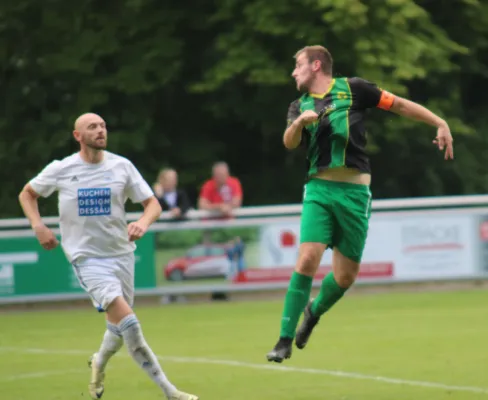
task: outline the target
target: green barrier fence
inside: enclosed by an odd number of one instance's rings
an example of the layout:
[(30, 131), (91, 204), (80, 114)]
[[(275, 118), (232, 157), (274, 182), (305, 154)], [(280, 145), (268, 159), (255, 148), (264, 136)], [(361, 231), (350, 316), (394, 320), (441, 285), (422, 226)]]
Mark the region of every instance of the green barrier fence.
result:
[[(83, 291), (80, 286), (74, 274), (73, 269), (67, 260), (60, 246), (50, 251), (44, 250), (39, 244), (35, 237), (22, 237), (18, 238), (0, 238), (0, 297), (78, 293)], [(145, 236), (138, 241), (135, 254), (136, 260), (135, 269), (136, 267), (135, 285), (136, 289), (143, 289), (154, 288), (156, 284), (154, 261), (154, 236), (153, 232), (147, 232)]]

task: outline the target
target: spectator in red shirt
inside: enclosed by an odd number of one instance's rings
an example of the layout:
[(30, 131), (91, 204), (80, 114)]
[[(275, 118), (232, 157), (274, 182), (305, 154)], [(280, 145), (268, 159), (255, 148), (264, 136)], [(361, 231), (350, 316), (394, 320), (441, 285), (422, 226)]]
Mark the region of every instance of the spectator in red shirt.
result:
[(213, 177), (204, 183), (200, 192), (198, 204), (199, 209), (208, 210), (218, 210), (225, 216), (232, 216), (232, 210), (241, 206), (242, 204), (242, 189), (241, 184), (238, 178), (230, 176), (228, 165), (224, 162), (218, 162), (212, 167)]

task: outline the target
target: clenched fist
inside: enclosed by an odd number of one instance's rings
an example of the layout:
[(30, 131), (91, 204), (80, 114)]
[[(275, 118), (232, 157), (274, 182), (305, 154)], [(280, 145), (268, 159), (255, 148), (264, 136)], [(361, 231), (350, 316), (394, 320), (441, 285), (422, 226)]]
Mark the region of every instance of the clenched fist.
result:
[(129, 239), (130, 241), (134, 241), (139, 239), (145, 234), (147, 230), (147, 226), (138, 221), (134, 222), (133, 222), (128, 225), (128, 231)]
[(33, 229), (38, 240), (42, 247), (47, 250), (51, 250), (55, 248), (60, 244), (56, 237), (53, 231), (44, 225), (39, 225), (33, 228)]

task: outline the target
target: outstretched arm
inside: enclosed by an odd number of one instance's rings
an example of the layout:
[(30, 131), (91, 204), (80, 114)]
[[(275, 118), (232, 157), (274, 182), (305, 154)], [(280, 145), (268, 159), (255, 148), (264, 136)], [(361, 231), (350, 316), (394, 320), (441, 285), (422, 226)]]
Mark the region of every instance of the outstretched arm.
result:
[(389, 92), (380, 88), (375, 84), (361, 78), (355, 77), (348, 80), (351, 88), (356, 96), (356, 106), (363, 109), (374, 108), (379, 108), (384, 110), (393, 112), (399, 115), (428, 124), (437, 128), (437, 135), (433, 142), (442, 150), (446, 149), (445, 154), (445, 159), (453, 158), (453, 139), (448, 124), (441, 118), (423, 106), (411, 101), (392, 94)]
[(407, 99), (396, 96), (390, 110), (391, 111), (399, 115), (415, 120), (420, 121), (437, 128), (437, 134), (436, 138), (433, 142), (442, 150), (446, 149), (445, 154), (445, 159), (451, 159), (454, 157), (453, 152), (453, 139), (447, 122), (423, 106)]

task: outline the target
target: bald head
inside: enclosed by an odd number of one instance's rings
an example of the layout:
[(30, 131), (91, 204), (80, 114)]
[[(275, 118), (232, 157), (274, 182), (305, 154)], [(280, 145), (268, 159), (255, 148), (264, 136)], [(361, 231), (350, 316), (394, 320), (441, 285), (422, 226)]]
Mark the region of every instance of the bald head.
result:
[(97, 150), (102, 150), (106, 148), (107, 142), (107, 133), (105, 121), (99, 115), (92, 113), (86, 113), (79, 116), (74, 123), (74, 130), (73, 134), (75, 138), (80, 144), (82, 148), (86, 147)]
[(94, 113), (85, 113), (81, 115), (75, 120), (74, 127), (75, 130), (79, 130), (86, 126), (91, 122), (94, 121), (103, 121), (103, 119), (98, 115)]
[(213, 165), (212, 173), (213, 171), (213, 177), (219, 186), (224, 185), (229, 177), (229, 169), (227, 163), (223, 162), (218, 162)]

